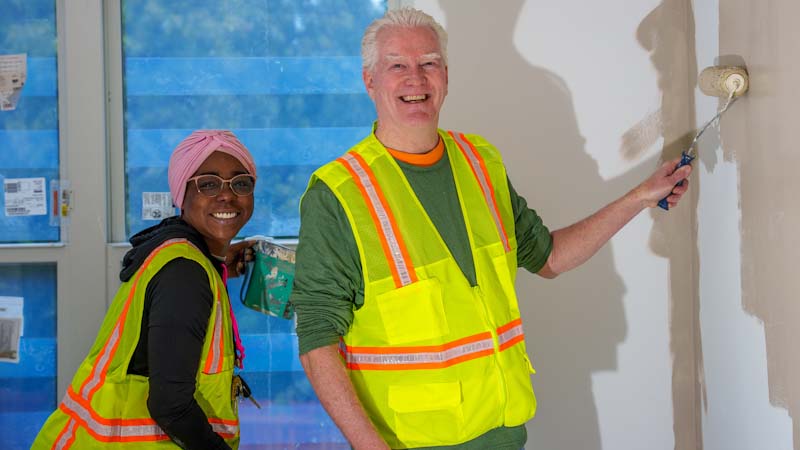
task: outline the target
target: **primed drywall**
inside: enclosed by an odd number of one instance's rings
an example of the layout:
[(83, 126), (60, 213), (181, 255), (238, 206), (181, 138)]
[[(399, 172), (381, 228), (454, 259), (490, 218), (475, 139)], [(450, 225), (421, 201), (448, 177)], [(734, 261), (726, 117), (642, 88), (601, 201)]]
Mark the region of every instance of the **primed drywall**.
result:
[[(657, 0), (588, 2), (584, 0), (536, 1), (427, 0), (413, 2), (445, 23), (449, 33), (449, 95), (442, 114), (441, 126), (485, 135), (502, 150), (515, 187), (554, 229), (584, 217), (637, 184), (654, 170), (662, 153), (672, 158), (686, 142), (694, 123), (693, 87), (696, 75), (692, 10), (689, 0)], [(695, 189), (680, 207), (667, 213), (659, 210), (641, 214), (586, 265), (551, 282), (520, 271), (518, 289), (529, 351), (538, 373), (532, 377), (539, 402), (538, 416), (530, 422), (528, 448), (577, 449), (698, 449), (698, 410), (694, 346), (699, 345), (694, 211), (696, 196)]]
[[(699, 320), (698, 277), (698, 254), (696, 244), (696, 223), (694, 215), (697, 195), (700, 188), (695, 177), (683, 207), (666, 215), (657, 210), (650, 211), (655, 220), (650, 244), (655, 252), (669, 259), (670, 307), (670, 347), (672, 355), (672, 387), (674, 448), (684, 450), (701, 449), (700, 396), (699, 376), (702, 372), (702, 358)], [(661, 94), (661, 108), (662, 136), (664, 140), (663, 154), (671, 158), (687, 148), (694, 134), (695, 115), (694, 88), (697, 77), (693, 4), (688, 0), (663, 0), (642, 22), (637, 32), (638, 41), (647, 49), (658, 74), (658, 84)]]
[[(720, 64), (747, 64), (751, 79), (750, 92), (733, 106), (721, 124), (721, 150), (716, 143), (703, 148), (702, 166), (703, 188), (699, 205), (701, 280), (701, 316), (706, 373), (707, 403), (704, 409), (703, 439), (707, 449), (744, 450), (755, 449), (800, 450), (800, 391), (800, 359), (794, 350), (799, 337), (800, 305), (796, 300), (800, 287), (800, 279), (792, 271), (800, 242), (797, 232), (800, 216), (794, 197), (800, 186), (795, 170), (800, 164), (795, 123), (800, 115), (794, 108), (800, 93), (793, 85), (800, 72), (796, 49), (800, 34), (795, 22), (800, 15), (800, 4), (795, 0), (772, 0), (757, 2), (742, 0), (719, 0), (719, 7), (707, 15), (718, 13), (719, 33), (718, 47), (712, 36), (697, 49), (713, 48), (707, 59), (718, 57)], [(707, 109), (710, 114), (718, 103), (713, 100)]]

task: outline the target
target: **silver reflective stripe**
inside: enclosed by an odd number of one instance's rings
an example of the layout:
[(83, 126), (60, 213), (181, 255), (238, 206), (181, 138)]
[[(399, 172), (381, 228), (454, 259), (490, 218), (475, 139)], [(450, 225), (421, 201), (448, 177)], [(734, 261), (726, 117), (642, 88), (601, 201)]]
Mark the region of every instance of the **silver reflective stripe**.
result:
[(515, 326), (508, 330), (498, 335), (498, 343), (501, 345), (512, 340), (513, 339), (519, 336), (524, 336), (522, 325), (521, 324)]
[(489, 350), (493, 350), (493, 342), (491, 338), (481, 340), (465, 344), (441, 351), (425, 352), (414, 352), (382, 353), (378, 354), (370, 353), (361, 353), (355, 352), (349, 353), (345, 348), (345, 357), (348, 364), (366, 364), (383, 365), (428, 364), (432, 363), (441, 364), (451, 361), (464, 356)]
[[(90, 411), (72, 397), (80, 395), (69, 389), (62, 402), (62, 407), (66, 409), (70, 418), (58, 440), (54, 445), (54, 449), (65, 450), (69, 447), (68, 443), (74, 438), (79, 421), (84, 423), (88, 430), (95, 434), (113, 442), (126, 438), (133, 441), (140, 440), (169, 439), (163, 431), (152, 419), (148, 418), (129, 420), (140, 422), (151, 422), (153, 423), (123, 425), (124, 419), (108, 419), (115, 425), (105, 425), (94, 419)], [(91, 401), (90, 393), (100, 384), (108, 362), (112, 358), (121, 335), (124, 324), (124, 319), (120, 317), (94, 365), (90, 375), (81, 391), (80, 396), (87, 402)], [(212, 428), (218, 433), (234, 435), (238, 433), (238, 425), (233, 425), (222, 423), (211, 423)], [(214, 333), (216, 343), (222, 334), (222, 323), (218, 308)], [(161, 244), (151, 255), (165, 247), (176, 243), (189, 242), (184, 239), (172, 239)], [(138, 286), (138, 275), (133, 287)], [(144, 264), (149, 264), (152, 256)], [(221, 359), (221, 354), (216, 356)]]
[[(72, 397), (73, 392), (69, 390), (61, 405), (70, 411), (70, 423), (67, 431), (58, 442), (56, 448), (64, 448), (65, 444), (75, 432), (76, 418), (83, 422), (90, 432), (109, 440), (114, 441), (118, 438), (123, 438), (127, 440), (138, 440), (135, 438), (143, 438), (140, 440), (169, 439), (166, 434), (151, 418), (135, 419), (137, 421), (145, 421), (153, 423), (129, 425), (122, 424), (125, 420), (119, 420), (109, 419), (114, 425), (103, 424), (93, 418), (90, 411)], [(213, 431), (222, 435), (236, 435), (238, 431), (238, 425), (222, 423), (213, 419), (209, 421)]]
[(101, 372), (105, 371), (106, 364), (113, 355), (112, 352), (120, 338), (121, 329), (123, 324), (123, 320), (119, 320), (116, 325), (109, 339), (106, 343), (100, 356), (92, 369), (91, 379), (84, 386), (81, 392), (81, 396), (88, 399), (89, 395), (93, 388), (99, 384), (101, 379)]
[(211, 422), (211, 426), (214, 431), (215, 432), (221, 435), (229, 435), (234, 436), (238, 431), (238, 426), (221, 423)]
[(479, 184), (482, 190), (487, 204), (498, 231), (501, 240), (506, 251), (511, 250), (500, 218), (491, 194), (489, 183), (477, 157), (473, 154), (471, 146), (460, 136), (460, 133), (452, 131), (451, 134), (459, 145), (467, 157)]
[[(106, 364), (113, 356), (113, 352), (120, 337), (124, 324), (124, 320), (120, 316), (111, 335), (105, 345), (100, 356), (92, 368), (91, 378), (85, 384), (81, 392), (82, 398), (91, 399), (89, 393), (101, 382), (101, 373), (98, 371), (105, 371)], [(142, 267), (146, 267), (159, 251), (168, 246), (179, 243), (187, 243), (191, 245), (196, 249), (197, 248), (186, 239), (175, 238), (165, 241), (156, 248), (146, 260)], [(133, 291), (138, 287), (138, 280), (141, 275), (137, 275), (134, 284), (131, 288), (130, 295), (133, 295)], [(130, 301), (130, 298), (125, 301)]]
[(212, 341), (210, 345), (210, 350), (213, 356), (209, 373), (217, 373), (220, 369), (220, 360), (221, 360), (223, 351), (219, 349), (222, 336), (222, 308), (220, 296), (217, 297), (217, 307), (215, 317), (215, 322)]
[(93, 419), (89, 411), (84, 408), (81, 404), (77, 402), (68, 394), (64, 399), (63, 404), (82, 420), (90, 431), (96, 434), (107, 438), (120, 437), (124, 438), (135, 437), (148, 437), (155, 436), (166, 439), (168, 437), (159, 426), (154, 423), (150, 425), (108, 425), (102, 424)]
[(70, 418), (67, 427), (66, 431), (62, 434), (59, 440), (54, 444), (53, 449), (58, 450), (64, 450), (68, 448), (67, 444), (70, 440), (74, 436), (77, 425), (74, 419)]
[(366, 191), (370, 205), (378, 218), (382, 233), (389, 247), (393, 264), (400, 278), (401, 286), (407, 285), (411, 283), (411, 277), (405, 261), (388, 215), (381, 202), (377, 191), (379, 187), (373, 185), (370, 178), (367, 173), (368, 168), (363, 167), (355, 157), (348, 153), (343, 156), (344, 159), (359, 178)]

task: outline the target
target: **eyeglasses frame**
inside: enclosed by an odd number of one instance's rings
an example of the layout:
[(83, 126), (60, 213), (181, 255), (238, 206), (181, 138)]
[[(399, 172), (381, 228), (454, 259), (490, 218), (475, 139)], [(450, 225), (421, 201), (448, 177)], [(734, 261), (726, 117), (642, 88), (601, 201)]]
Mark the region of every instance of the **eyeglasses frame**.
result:
[[(217, 175), (211, 174), (204, 174), (195, 176), (187, 179), (187, 183), (194, 181), (195, 188), (199, 194), (209, 198), (213, 198), (221, 194), (225, 189), (226, 183), (232, 192), (238, 197), (242, 197), (254, 194), (257, 177), (248, 173), (244, 173), (233, 176), (229, 179), (225, 179)], [(201, 190), (196, 180), (203, 177), (214, 177), (222, 181), (222, 185), (220, 188), (219, 192), (213, 195), (209, 195)], [(247, 194), (238, 194), (233, 188), (231, 183), (235, 178), (243, 176), (252, 178), (253, 182), (253, 191)]]

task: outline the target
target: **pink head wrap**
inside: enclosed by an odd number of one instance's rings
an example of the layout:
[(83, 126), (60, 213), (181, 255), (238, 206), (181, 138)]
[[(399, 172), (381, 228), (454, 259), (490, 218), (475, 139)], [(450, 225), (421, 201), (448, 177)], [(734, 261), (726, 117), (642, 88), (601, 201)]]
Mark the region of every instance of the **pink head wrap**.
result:
[(256, 176), (256, 167), (252, 156), (245, 146), (238, 140), (232, 132), (225, 130), (197, 130), (184, 139), (174, 150), (170, 158), (168, 169), (168, 182), (173, 201), (176, 206), (181, 209), (185, 194), (187, 181), (214, 151), (219, 151), (233, 156), (243, 165), (249, 174)]

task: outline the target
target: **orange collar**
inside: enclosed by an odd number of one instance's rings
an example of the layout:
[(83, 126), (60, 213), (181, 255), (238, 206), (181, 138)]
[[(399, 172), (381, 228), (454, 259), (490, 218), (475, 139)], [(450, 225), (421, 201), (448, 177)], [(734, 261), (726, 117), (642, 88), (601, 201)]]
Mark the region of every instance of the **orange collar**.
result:
[(425, 167), (434, 165), (441, 159), (444, 154), (444, 144), (442, 139), (439, 139), (437, 145), (431, 150), (425, 153), (420, 154), (403, 152), (395, 149), (387, 148), (387, 149), (392, 156), (398, 160), (412, 165)]

